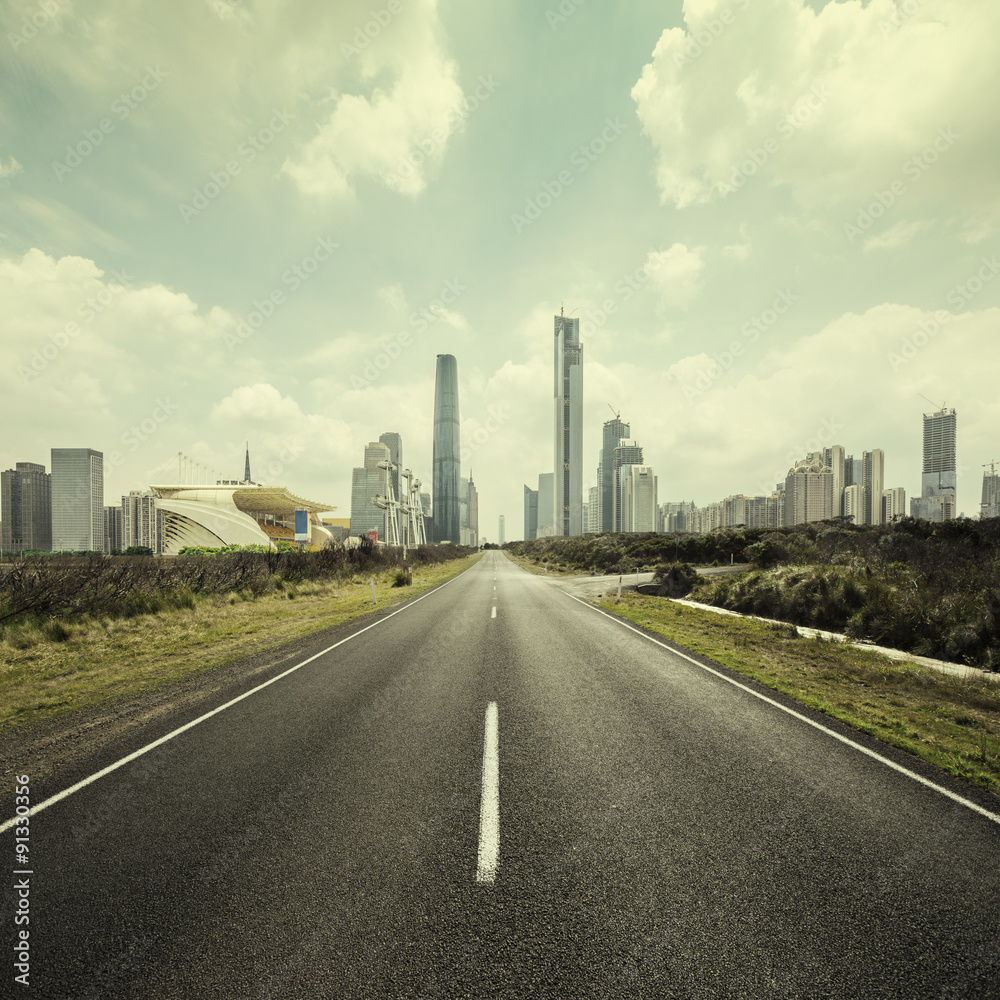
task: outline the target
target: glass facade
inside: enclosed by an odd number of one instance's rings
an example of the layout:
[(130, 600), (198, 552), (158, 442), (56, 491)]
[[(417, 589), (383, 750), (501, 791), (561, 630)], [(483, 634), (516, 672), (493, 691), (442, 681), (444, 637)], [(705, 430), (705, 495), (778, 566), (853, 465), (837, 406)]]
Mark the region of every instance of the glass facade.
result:
[(2, 523), (2, 548), (4, 552), (46, 551), (51, 550), (51, 478), (41, 464), (18, 462), (15, 469), (0, 473), (0, 519)]
[(433, 444), (433, 526), (435, 542), (447, 541), (457, 545), (461, 543), (460, 524), (460, 433), (457, 364), (456, 358), (451, 355), (438, 355), (436, 367)]
[(56, 551), (104, 551), (104, 538), (103, 453), (89, 449), (68, 448), (62, 449), (53, 448), (51, 452), (52, 548)]

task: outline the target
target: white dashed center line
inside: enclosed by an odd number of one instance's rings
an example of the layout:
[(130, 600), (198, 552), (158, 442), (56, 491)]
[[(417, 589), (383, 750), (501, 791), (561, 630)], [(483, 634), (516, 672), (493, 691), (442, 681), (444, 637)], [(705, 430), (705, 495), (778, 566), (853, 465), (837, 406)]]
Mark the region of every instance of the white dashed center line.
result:
[(476, 880), (481, 883), (491, 883), (495, 880), (499, 859), (499, 774), (498, 751), (498, 708), (496, 702), (490, 702), (486, 710), (485, 723), (481, 809), (477, 871)]

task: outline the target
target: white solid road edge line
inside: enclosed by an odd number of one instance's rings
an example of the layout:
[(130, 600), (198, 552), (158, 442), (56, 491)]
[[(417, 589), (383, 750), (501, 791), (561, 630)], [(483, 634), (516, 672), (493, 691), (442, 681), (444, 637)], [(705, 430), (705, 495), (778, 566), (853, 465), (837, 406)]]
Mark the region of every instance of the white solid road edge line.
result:
[[(55, 804), (128, 763), (280, 680), (304, 666), (407, 609), (456, 580), (474, 567), (470, 567), (461, 573), (371, 624), (350, 635), (226, 703), (169, 733), (32, 807), (26, 815), (30, 817)], [(0, 823), (0, 834), (13, 827), (19, 817)]]
[(733, 678), (698, 661), (658, 640), (590, 603), (572, 595), (567, 594), (574, 600), (617, 623), (696, 666), (818, 730), (915, 781), (937, 792), (1000, 825), (1000, 816), (906, 768), (808, 717), (755, 690)]
[(477, 871), (476, 878), (479, 883), (492, 883), (496, 875), (499, 858), (499, 773), (498, 750), (498, 709), (496, 701), (487, 705), (485, 720), (482, 791)]

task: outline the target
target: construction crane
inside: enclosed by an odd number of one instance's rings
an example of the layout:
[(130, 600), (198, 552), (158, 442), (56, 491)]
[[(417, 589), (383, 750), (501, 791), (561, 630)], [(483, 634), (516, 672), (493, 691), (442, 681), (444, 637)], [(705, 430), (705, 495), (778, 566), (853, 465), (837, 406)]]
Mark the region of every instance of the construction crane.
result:
[(616, 420), (620, 420), (620, 411), (616, 412), (610, 401), (608, 404), (613, 413)]
[[(917, 394), (935, 406), (938, 406), (938, 404), (922, 393)], [(941, 410), (946, 410), (946, 403), (942, 402), (939, 408)]]

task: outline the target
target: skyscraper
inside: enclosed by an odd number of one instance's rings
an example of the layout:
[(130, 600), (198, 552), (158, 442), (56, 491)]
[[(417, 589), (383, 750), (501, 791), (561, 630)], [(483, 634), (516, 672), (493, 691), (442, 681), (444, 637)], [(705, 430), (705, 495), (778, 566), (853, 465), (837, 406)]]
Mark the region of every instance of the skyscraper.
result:
[(621, 440), (630, 438), (630, 424), (622, 422), (617, 416), (603, 424), (601, 460), (599, 466), (599, 484), (601, 491), (601, 531), (606, 532), (615, 531), (615, 472), (613, 458), (615, 449)]
[(602, 504), (601, 500), (602, 486), (599, 484), (589, 488), (588, 495), (589, 499), (588, 504), (588, 518), (584, 526), (584, 532), (587, 534), (597, 534), (601, 532), (602, 512)]
[(461, 545), (470, 545), (470, 480), (465, 477), (460, 477), (459, 482), (460, 537)]
[(618, 532), (627, 530), (624, 526), (625, 521), (621, 505), (621, 491), (620, 474), (623, 467), (634, 465), (643, 466), (643, 450), (635, 441), (623, 439), (615, 444), (612, 454), (612, 459), (611, 463), (614, 488), (612, 500), (613, 504), (613, 518), (611, 530)]
[(579, 319), (561, 315), (554, 317), (554, 440), (553, 523), (555, 535), (580, 535), (583, 531), (582, 517), (583, 463), (583, 350), (579, 340)]
[(2, 521), (2, 548), (4, 552), (49, 551), (52, 547), (51, 475), (45, 472), (44, 465), (34, 463), (18, 462), (13, 470), (6, 470), (0, 473), (0, 517)]
[(882, 449), (875, 449), (863, 452), (863, 479), (862, 483), (863, 493), (863, 515), (865, 524), (882, 524), (882, 494), (884, 487), (884, 453)]
[(553, 520), (555, 507), (553, 498), (554, 494), (554, 473), (540, 473), (538, 479), (537, 501), (536, 512), (537, 517), (536, 530), (536, 537), (548, 537), (554, 534)]
[(923, 414), (923, 462), (921, 484), (921, 497), (911, 499), (911, 514), (915, 517), (937, 522), (955, 518), (957, 511), (957, 468), (956, 453), (957, 419), (955, 410), (943, 408), (932, 415)]
[(446, 541), (460, 545), (460, 436), (457, 361), (453, 355), (437, 355), (434, 410), (433, 455), (433, 522), (435, 542)]
[(843, 512), (843, 491), (845, 486), (846, 464), (845, 450), (842, 446), (836, 445), (824, 449), (823, 458), (824, 464), (831, 469), (833, 476), (833, 517), (840, 516)]
[(154, 554), (162, 554), (163, 545), (163, 512), (157, 509), (154, 495), (131, 491), (129, 495), (121, 497), (121, 534), (118, 547), (123, 550), (132, 546), (141, 546), (150, 548)]
[(388, 446), (382, 442), (369, 442), (365, 449), (363, 466), (354, 468), (352, 474), (350, 534), (357, 537), (367, 536), (370, 530), (378, 531), (378, 540), (383, 541), (387, 539), (386, 511), (375, 506), (373, 502), (374, 496), (386, 494), (388, 481), (388, 471), (379, 468), (379, 463), (391, 460)]
[(498, 529), (499, 539), (499, 545), (505, 545), (505, 519), (504, 515), (499, 515)]
[(981, 502), (980, 519), (1000, 517), (1000, 475), (996, 471), (996, 463), (991, 463), (989, 472), (984, 472)]
[(528, 540), (534, 539), (537, 535), (538, 525), (538, 510), (539, 494), (538, 490), (533, 490), (525, 484), (524, 488), (524, 516), (523, 539)]
[(91, 551), (104, 552), (103, 453), (85, 448), (52, 448), (51, 453), (52, 547), (55, 551)]
[(902, 486), (883, 490), (881, 502), (882, 523), (889, 524), (906, 515), (906, 501), (905, 490)]
[(469, 487), (469, 527), (470, 537), (469, 544), (476, 547), (480, 544), (479, 540), (478, 521), (478, 493), (470, 466)]
[[(824, 464), (822, 452), (817, 452), (796, 463), (788, 472), (784, 486), (784, 510), (783, 525), (788, 526), (825, 520), (834, 516), (833, 473), (830, 467)], [(877, 506), (881, 506), (881, 478), (879, 478)], [(866, 458), (872, 453), (865, 452)]]
[(619, 469), (620, 506), (622, 517), (622, 531), (635, 532), (654, 532), (657, 527), (657, 480), (652, 467), (633, 465), (626, 465)]

